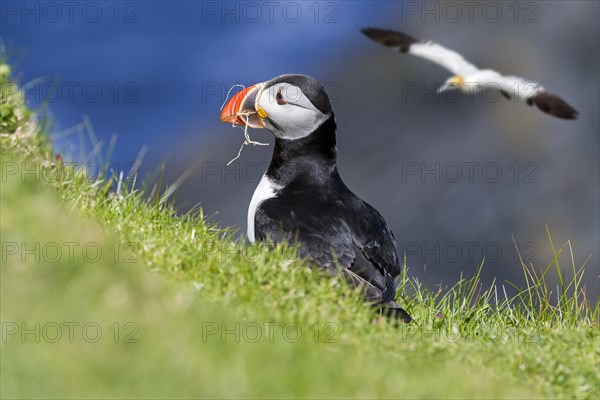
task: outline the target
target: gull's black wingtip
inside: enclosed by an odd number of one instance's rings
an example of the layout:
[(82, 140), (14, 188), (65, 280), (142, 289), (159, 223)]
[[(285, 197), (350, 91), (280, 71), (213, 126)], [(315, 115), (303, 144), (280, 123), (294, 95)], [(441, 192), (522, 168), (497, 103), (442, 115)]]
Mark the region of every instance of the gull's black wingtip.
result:
[(576, 110), (565, 101), (559, 97), (550, 93), (542, 91), (527, 99), (527, 103), (531, 105), (535, 104), (541, 111), (562, 119), (573, 120), (577, 119), (579, 112)]
[(402, 53), (407, 53), (411, 45), (417, 41), (416, 39), (404, 33), (392, 30), (368, 27), (361, 29), (361, 32), (371, 39), (388, 47), (398, 48)]

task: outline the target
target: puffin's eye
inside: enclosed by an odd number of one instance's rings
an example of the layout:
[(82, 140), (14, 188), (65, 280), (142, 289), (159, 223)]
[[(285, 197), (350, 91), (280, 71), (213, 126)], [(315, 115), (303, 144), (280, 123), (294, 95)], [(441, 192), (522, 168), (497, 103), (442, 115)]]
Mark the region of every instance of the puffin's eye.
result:
[(285, 101), (281, 92), (281, 90), (277, 92), (276, 96), (276, 100), (279, 105), (287, 104), (286, 103), (286, 101)]

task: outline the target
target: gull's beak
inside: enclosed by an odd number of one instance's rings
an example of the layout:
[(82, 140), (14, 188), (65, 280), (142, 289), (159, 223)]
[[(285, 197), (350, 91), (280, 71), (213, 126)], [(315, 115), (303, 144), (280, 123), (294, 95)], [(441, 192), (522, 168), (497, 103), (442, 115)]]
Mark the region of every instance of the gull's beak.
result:
[(265, 85), (263, 82), (244, 89), (235, 94), (224, 106), (219, 119), (223, 122), (243, 126), (247, 125), (252, 128), (265, 128), (261, 118), (267, 118), (266, 112), (258, 106), (258, 101)]
[(448, 90), (455, 90), (462, 91), (464, 87), (465, 83), (465, 79), (463, 76), (457, 75), (453, 76), (446, 80), (446, 81), (437, 91), (437, 93), (441, 93)]
[(453, 89), (457, 89), (457, 85), (455, 83), (449, 82), (445, 82), (437, 91), (437, 93), (441, 93), (447, 90)]

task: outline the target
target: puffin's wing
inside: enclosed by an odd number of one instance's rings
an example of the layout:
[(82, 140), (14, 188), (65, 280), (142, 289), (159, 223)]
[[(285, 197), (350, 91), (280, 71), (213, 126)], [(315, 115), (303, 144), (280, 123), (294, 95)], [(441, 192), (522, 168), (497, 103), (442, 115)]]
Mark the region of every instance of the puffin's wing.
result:
[(507, 97), (524, 101), (530, 105), (535, 104), (541, 111), (562, 119), (576, 119), (578, 114), (576, 110), (565, 101), (559, 97), (546, 91), (539, 83), (514, 76), (504, 76), (497, 82), (503, 94)]
[(465, 76), (477, 72), (478, 68), (464, 59), (460, 54), (431, 41), (418, 41), (414, 38), (401, 32), (390, 30), (375, 28), (365, 28), (361, 31), (368, 37), (388, 47), (394, 48), (403, 53), (409, 53), (426, 59), (442, 66), (456, 75)]
[[(257, 240), (263, 241), (268, 240), (278, 243), (283, 241), (300, 245), (300, 257), (309, 257), (321, 268), (334, 270), (341, 268), (344, 275), (355, 283), (368, 282), (364, 287), (370, 300), (385, 303), (395, 300), (396, 288), (394, 278), (401, 274), (393, 235), (378, 212), (358, 198), (353, 199), (359, 209), (347, 205), (340, 202), (333, 207), (317, 204), (297, 198), (295, 204), (295, 212), (279, 205), (278, 199), (271, 199), (262, 203), (256, 211), (255, 220), (255, 232)], [(369, 294), (375, 287), (377, 295)], [(351, 220), (343, 216), (352, 216)]]

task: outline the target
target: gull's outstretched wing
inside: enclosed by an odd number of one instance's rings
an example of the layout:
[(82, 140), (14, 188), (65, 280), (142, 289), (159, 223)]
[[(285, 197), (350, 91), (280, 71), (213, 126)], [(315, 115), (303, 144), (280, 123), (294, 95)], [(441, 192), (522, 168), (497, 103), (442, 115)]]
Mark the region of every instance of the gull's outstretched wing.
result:
[(564, 119), (576, 119), (578, 114), (576, 110), (561, 98), (548, 92), (537, 82), (531, 81), (515, 76), (503, 76), (497, 82), (503, 94), (507, 97), (524, 101), (530, 105), (536, 105), (538, 109), (553, 116)]
[(479, 69), (464, 59), (460, 54), (431, 41), (418, 41), (414, 38), (408, 35), (398, 31), (375, 28), (365, 28), (361, 31), (368, 37), (388, 47), (394, 48), (403, 53), (408, 53), (428, 60), (438, 64), (452, 72), (453, 74), (463, 76), (476, 73)]

